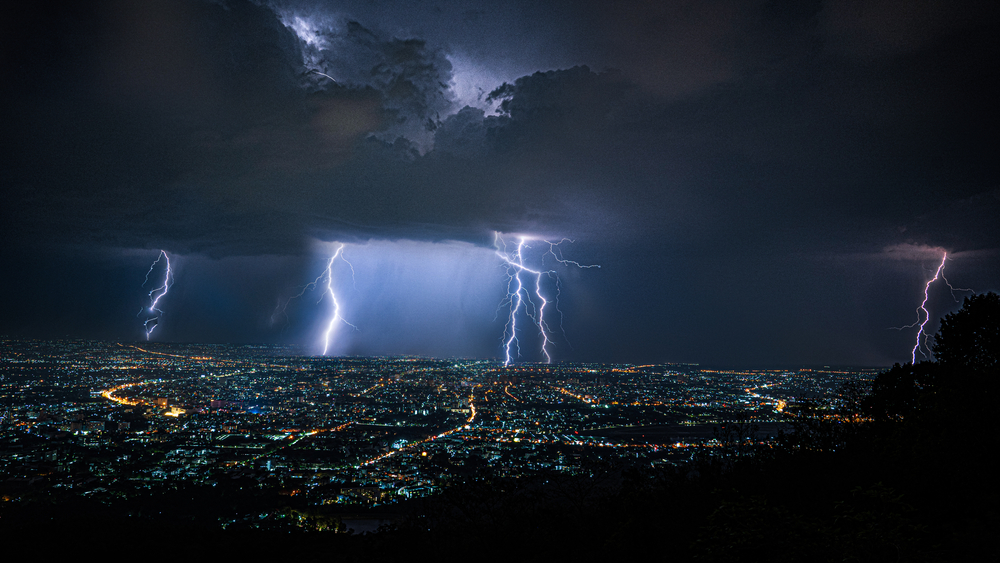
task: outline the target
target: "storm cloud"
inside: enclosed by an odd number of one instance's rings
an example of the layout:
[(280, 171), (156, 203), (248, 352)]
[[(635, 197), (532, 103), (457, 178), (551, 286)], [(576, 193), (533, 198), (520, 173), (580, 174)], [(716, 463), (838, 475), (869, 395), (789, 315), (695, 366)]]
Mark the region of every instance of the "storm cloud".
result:
[[(243, 276), (287, 267), (304, 282), (315, 275), (315, 241), (341, 241), (401, 257), (385, 243), (431, 253), (429, 243), (489, 248), (492, 231), (573, 238), (602, 273), (578, 279), (574, 317), (587, 328), (578, 338), (595, 357), (777, 361), (888, 362), (905, 346), (881, 332), (912, 308), (906, 297), (921, 282), (927, 256), (887, 257), (885, 248), (940, 248), (969, 257), (970, 284), (983, 291), (997, 286), (990, 258), (1000, 246), (995, 101), (998, 8), (987, 2), (637, 2), (615, 7), (605, 2), (438, 2), (416, 7), (396, 2), (186, 1), (35, 3), (2, 7), (3, 187), (2, 228), (5, 254), (29, 281), (4, 273), (4, 288), (21, 291), (53, 273), (30, 258), (49, 263), (95, 252), (105, 257), (161, 248), (194, 261), (228, 263)], [(235, 301), (256, 304), (240, 332), (204, 323), (173, 339), (282, 340), (262, 318), (292, 280), (273, 272)], [(346, 352), (419, 351), (421, 344), (400, 334), (359, 342)], [(19, 307), (0, 324), (0, 331), (49, 334)], [(477, 345), (424, 347), (429, 353), (484, 354), (487, 329), (476, 324)], [(891, 264), (860, 285), (849, 283), (866, 256), (882, 256)], [(882, 293), (893, 293), (883, 315), (870, 311)]]

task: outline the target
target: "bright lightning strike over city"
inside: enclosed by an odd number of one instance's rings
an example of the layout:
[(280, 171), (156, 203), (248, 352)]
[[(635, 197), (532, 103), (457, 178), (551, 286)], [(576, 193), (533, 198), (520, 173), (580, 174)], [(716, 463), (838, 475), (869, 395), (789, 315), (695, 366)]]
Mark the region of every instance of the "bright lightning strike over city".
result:
[[(582, 268), (594, 268), (600, 265), (585, 265), (563, 258), (560, 248), (561, 244), (573, 241), (565, 238), (555, 242), (528, 236), (517, 236), (509, 242), (500, 232), (494, 232), (495, 254), (503, 261), (507, 275), (507, 294), (498, 309), (508, 305), (509, 312), (505, 326), (502, 344), (504, 352), (504, 365), (509, 365), (522, 355), (518, 323), (518, 317), (529, 320), (538, 331), (539, 351), (547, 363), (551, 363), (552, 331), (546, 318), (547, 308), (552, 307), (562, 323), (562, 314), (558, 307), (560, 284), (556, 271), (545, 267), (546, 257), (561, 265)], [(538, 257), (538, 266), (533, 265), (528, 255), (532, 247), (545, 247)], [(545, 285), (552, 287), (546, 297)], [(545, 278), (553, 281), (548, 284), (544, 283)]]
[(321, 341), (322, 355), (328, 355), (338, 324), (343, 323), (357, 330), (357, 326), (346, 320), (341, 314), (341, 305), (338, 299), (335, 287), (335, 265), (338, 260), (343, 262), (350, 269), (353, 280), (354, 275), (354, 267), (344, 256), (344, 244), (338, 244), (334, 253), (330, 256), (322, 273), (311, 282), (305, 285), (299, 293), (288, 299), (280, 309), (272, 317), (272, 323), (279, 312), (287, 318), (287, 309), (290, 302), (301, 297), (310, 291), (321, 291), (317, 304), (323, 303), (324, 299), (329, 298), (330, 306), (329, 317), (325, 324)]
[(162, 285), (151, 290), (148, 295), (150, 302), (148, 306), (140, 310), (139, 315), (145, 312), (151, 316), (145, 320), (143, 324), (146, 340), (149, 340), (153, 332), (158, 325), (163, 312), (159, 307), (160, 301), (168, 292), (173, 280), (173, 274), (171, 269), (169, 257), (165, 251), (161, 250), (159, 255), (151, 265), (146, 275), (142, 285), (145, 286), (149, 281), (150, 276), (154, 271), (158, 263), (162, 260), (165, 262)]
[(331, 338), (339, 321), (357, 330), (357, 327), (346, 320), (340, 314), (340, 305), (337, 300), (336, 294), (333, 287), (333, 270), (334, 262), (339, 258), (353, 270), (353, 266), (343, 256), (343, 251), (344, 245), (340, 244), (332, 257), (330, 258), (324, 275), (326, 279), (326, 292), (330, 297), (331, 305), (331, 316), (324, 334), (323, 343), (323, 355), (327, 355), (330, 345)]

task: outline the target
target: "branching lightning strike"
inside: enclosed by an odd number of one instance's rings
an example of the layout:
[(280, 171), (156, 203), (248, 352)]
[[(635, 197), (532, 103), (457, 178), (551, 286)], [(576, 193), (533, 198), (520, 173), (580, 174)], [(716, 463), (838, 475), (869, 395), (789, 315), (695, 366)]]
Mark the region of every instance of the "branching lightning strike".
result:
[[(520, 313), (530, 318), (538, 328), (541, 340), (540, 350), (548, 364), (552, 359), (549, 348), (553, 343), (551, 337), (552, 332), (546, 319), (546, 309), (551, 303), (559, 315), (561, 329), (562, 325), (562, 313), (558, 307), (558, 300), (561, 289), (559, 279), (554, 270), (544, 269), (544, 256), (551, 255), (558, 264), (583, 268), (599, 268), (599, 265), (585, 265), (563, 258), (559, 245), (573, 240), (565, 238), (558, 241), (551, 241), (523, 236), (518, 237), (514, 251), (508, 249), (509, 244), (499, 232), (495, 232), (494, 243), (496, 254), (503, 262), (508, 276), (507, 295), (498, 307), (498, 311), (505, 305), (509, 305), (509, 313), (502, 340), (505, 357), (504, 365), (510, 365), (516, 357), (521, 357), (520, 342), (518, 338), (517, 318)], [(526, 263), (525, 250), (532, 247), (529, 243), (534, 241), (548, 245), (548, 249), (542, 256), (542, 267), (532, 268)], [(548, 277), (554, 280), (556, 289), (555, 295), (546, 299), (542, 289), (542, 277)], [(534, 289), (529, 288), (531, 280), (526, 282), (524, 278), (533, 278)]]
[(311, 282), (305, 285), (299, 293), (288, 299), (280, 310), (283, 315), (287, 316), (286, 310), (291, 300), (301, 297), (308, 291), (315, 290), (325, 279), (325, 290), (321, 294), (317, 303), (321, 303), (325, 295), (329, 295), (332, 303), (332, 315), (323, 334), (323, 356), (328, 353), (333, 332), (338, 320), (357, 330), (357, 326), (344, 319), (340, 314), (340, 305), (333, 287), (333, 265), (338, 258), (347, 264), (351, 271), (352, 280), (354, 279), (355, 273), (353, 266), (343, 255), (344, 244), (340, 244), (334, 253), (330, 258), (324, 271)]
[(333, 330), (338, 320), (357, 330), (357, 327), (340, 316), (340, 306), (337, 300), (332, 284), (333, 275), (332, 271), (334, 262), (339, 256), (342, 260), (350, 266), (353, 274), (353, 266), (343, 256), (342, 251), (345, 245), (341, 244), (329, 261), (327, 267), (325, 274), (326, 278), (327, 291), (330, 295), (333, 306), (333, 315), (328, 323), (328, 327), (324, 334), (324, 344), (323, 355), (327, 354), (329, 348), (330, 340)]
[(158, 306), (160, 301), (168, 292), (173, 280), (173, 274), (171, 268), (169, 257), (165, 251), (161, 250), (157, 258), (151, 265), (146, 275), (142, 286), (144, 287), (149, 281), (149, 277), (161, 259), (165, 261), (165, 271), (162, 285), (153, 289), (149, 292), (150, 305), (139, 310), (139, 315), (146, 311), (152, 316), (144, 321), (143, 326), (147, 341), (149, 340), (152, 333), (159, 324), (159, 319), (163, 312)]
[[(926, 359), (930, 355), (925, 351), (926, 345), (927, 337), (924, 331), (930, 316), (930, 312), (925, 308), (929, 297), (929, 288), (941, 276), (947, 257), (947, 252), (944, 252), (940, 263), (933, 277), (925, 285), (923, 300), (917, 311), (919, 327), (912, 353), (911, 363), (916, 364), (916, 356), (918, 348)], [(923, 320), (920, 322), (920, 312), (923, 311)]]
[(947, 252), (943, 252), (941, 260), (932, 278), (926, 282), (923, 294), (923, 300), (916, 310), (917, 320), (913, 323), (899, 327), (893, 327), (900, 330), (919, 326), (911, 354), (911, 363), (915, 365), (918, 351), (926, 359), (930, 359), (932, 353), (928, 344), (929, 337), (925, 330), (931, 314), (926, 307), (929, 299), (930, 287), (940, 278), (948, 287), (954, 300), (960, 302), (955, 295), (956, 291), (974, 292), (971, 288), (955, 288), (944, 275), (944, 271), (947, 259)]

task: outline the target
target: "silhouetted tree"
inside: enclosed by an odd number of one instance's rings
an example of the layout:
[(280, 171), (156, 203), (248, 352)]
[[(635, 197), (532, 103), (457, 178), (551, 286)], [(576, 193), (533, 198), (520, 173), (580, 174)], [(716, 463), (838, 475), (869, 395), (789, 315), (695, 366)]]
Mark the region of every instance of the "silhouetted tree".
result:
[(992, 292), (966, 298), (961, 310), (948, 314), (943, 318), (933, 346), (933, 350), (938, 362), (944, 366), (954, 368), (962, 368), (978, 372), (995, 371), (1000, 367), (1000, 295)]
[(862, 403), (863, 413), (877, 421), (898, 421), (916, 413), (927, 394), (935, 387), (940, 371), (939, 366), (932, 362), (922, 362), (916, 365), (908, 363), (904, 365), (896, 364), (889, 370), (878, 375), (872, 384), (871, 393)]

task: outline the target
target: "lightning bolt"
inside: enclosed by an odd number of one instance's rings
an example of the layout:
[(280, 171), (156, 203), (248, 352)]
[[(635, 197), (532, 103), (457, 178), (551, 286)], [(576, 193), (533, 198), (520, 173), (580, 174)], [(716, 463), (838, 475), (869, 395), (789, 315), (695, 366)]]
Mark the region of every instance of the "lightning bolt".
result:
[[(925, 351), (927, 338), (925, 331), (926, 324), (929, 320), (930, 314), (926, 307), (927, 302), (929, 298), (929, 290), (931, 285), (941, 277), (947, 257), (947, 252), (944, 252), (940, 263), (933, 277), (927, 281), (925, 285), (923, 301), (917, 309), (917, 322), (910, 326), (920, 325), (916, 337), (915, 344), (912, 350), (911, 364), (915, 364), (918, 349), (925, 358), (929, 358), (929, 353)], [(923, 319), (921, 322), (921, 310), (923, 313)]]
[(143, 326), (147, 341), (149, 340), (152, 333), (158, 325), (158, 321), (163, 312), (158, 306), (160, 300), (168, 293), (173, 277), (169, 257), (165, 251), (161, 250), (157, 258), (151, 265), (145, 277), (142, 287), (144, 287), (149, 281), (150, 276), (161, 259), (165, 261), (165, 271), (162, 285), (149, 291), (150, 306), (140, 309), (138, 316), (147, 310), (150, 315), (156, 315), (145, 320)]
[[(352, 280), (355, 280), (355, 272), (352, 264), (343, 255), (344, 244), (340, 244), (334, 253), (330, 258), (324, 271), (311, 282), (305, 285), (298, 294), (288, 299), (280, 309), (280, 313), (287, 317), (287, 307), (292, 300), (303, 296), (306, 292), (317, 288), (325, 281), (325, 289), (316, 303), (320, 303), (326, 295), (329, 295), (332, 305), (332, 316), (323, 335), (323, 356), (328, 353), (331, 338), (338, 320), (358, 331), (356, 326), (340, 316), (340, 306), (333, 285), (333, 266), (338, 258), (347, 264), (351, 271)], [(272, 321), (279, 311), (277, 309), (272, 316)]]
[(923, 294), (923, 300), (916, 310), (916, 322), (900, 327), (891, 327), (896, 330), (902, 330), (919, 326), (911, 354), (911, 363), (915, 365), (918, 351), (926, 359), (930, 359), (931, 352), (927, 342), (929, 337), (925, 330), (930, 317), (927, 307), (930, 288), (940, 278), (948, 287), (952, 297), (956, 303), (960, 302), (955, 292), (976, 292), (972, 289), (966, 288), (958, 288), (952, 285), (944, 273), (947, 258), (947, 252), (943, 252), (941, 260), (932, 278), (926, 282)]
[(941, 278), (948, 287), (951, 293), (953, 300), (957, 303), (962, 303), (955, 294), (956, 291), (963, 292), (969, 292), (974, 294), (975, 290), (968, 288), (957, 288), (953, 286), (944, 274), (944, 269), (942, 266), (941, 273)]
[(325, 272), (327, 291), (330, 295), (333, 307), (333, 315), (330, 320), (327, 329), (324, 334), (324, 344), (323, 355), (326, 355), (329, 348), (331, 335), (338, 320), (357, 330), (357, 327), (344, 319), (340, 315), (340, 306), (338, 302), (332, 285), (333, 273), (333, 265), (338, 256), (346, 263), (350, 266), (352, 273), (352, 278), (354, 273), (353, 266), (343, 257), (342, 252), (345, 245), (341, 244), (329, 261)]
[(307, 73), (307, 74), (312, 73), (314, 73), (325, 77), (329, 79), (335, 83), (333, 84), (339, 84), (336, 79), (329, 75), (319, 71), (315, 69), (310, 69)]
[[(562, 243), (574, 241), (564, 238), (558, 241), (551, 241), (524, 236), (519, 236), (513, 250), (509, 250), (509, 244), (499, 232), (495, 232), (494, 243), (496, 254), (504, 264), (507, 274), (507, 295), (498, 307), (498, 312), (505, 305), (509, 305), (509, 313), (502, 340), (505, 357), (504, 365), (510, 365), (521, 353), (518, 336), (517, 317), (522, 313), (532, 320), (538, 328), (541, 340), (540, 349), (547, 363), (551, 363), (552, 359), (549, 348), (553, 343), (550, 336), (552, 332), (546, 320), (546, 309), (551, 303), (559, 314), (561, 329), (563, 316), (558, 307), (558, 300), (561, 290), (559, 279), (554, 270), (544, 268), (545, 255), (550, 255), (559, 264), (581, 268), (599, 268), (599, 265), (585, 265), (564, 258), (559, 247)], [(542, 256), (542, 268), (532, 268), (526, 263), (525, 250), (531, 248), (530, 242), (537, 242), (548, 245), (548, 249)], [(542, 276), (555, 280), (556, 294), (550, 299), (542, 291)]]
[(272, 325), (275, 321), (276, 317), (280, 314), (284, 317), (287, 325), (288, 319), (287, 310), (289, 303), (293, 300), (303, 296), (308, 291), (314, 289), (317, 285), (325, 276), (325, 272), (311, 282), (302, 287), (301, 291), (297, 294), (285, 301), (283, 305), (279, 302), (271, 318)]

